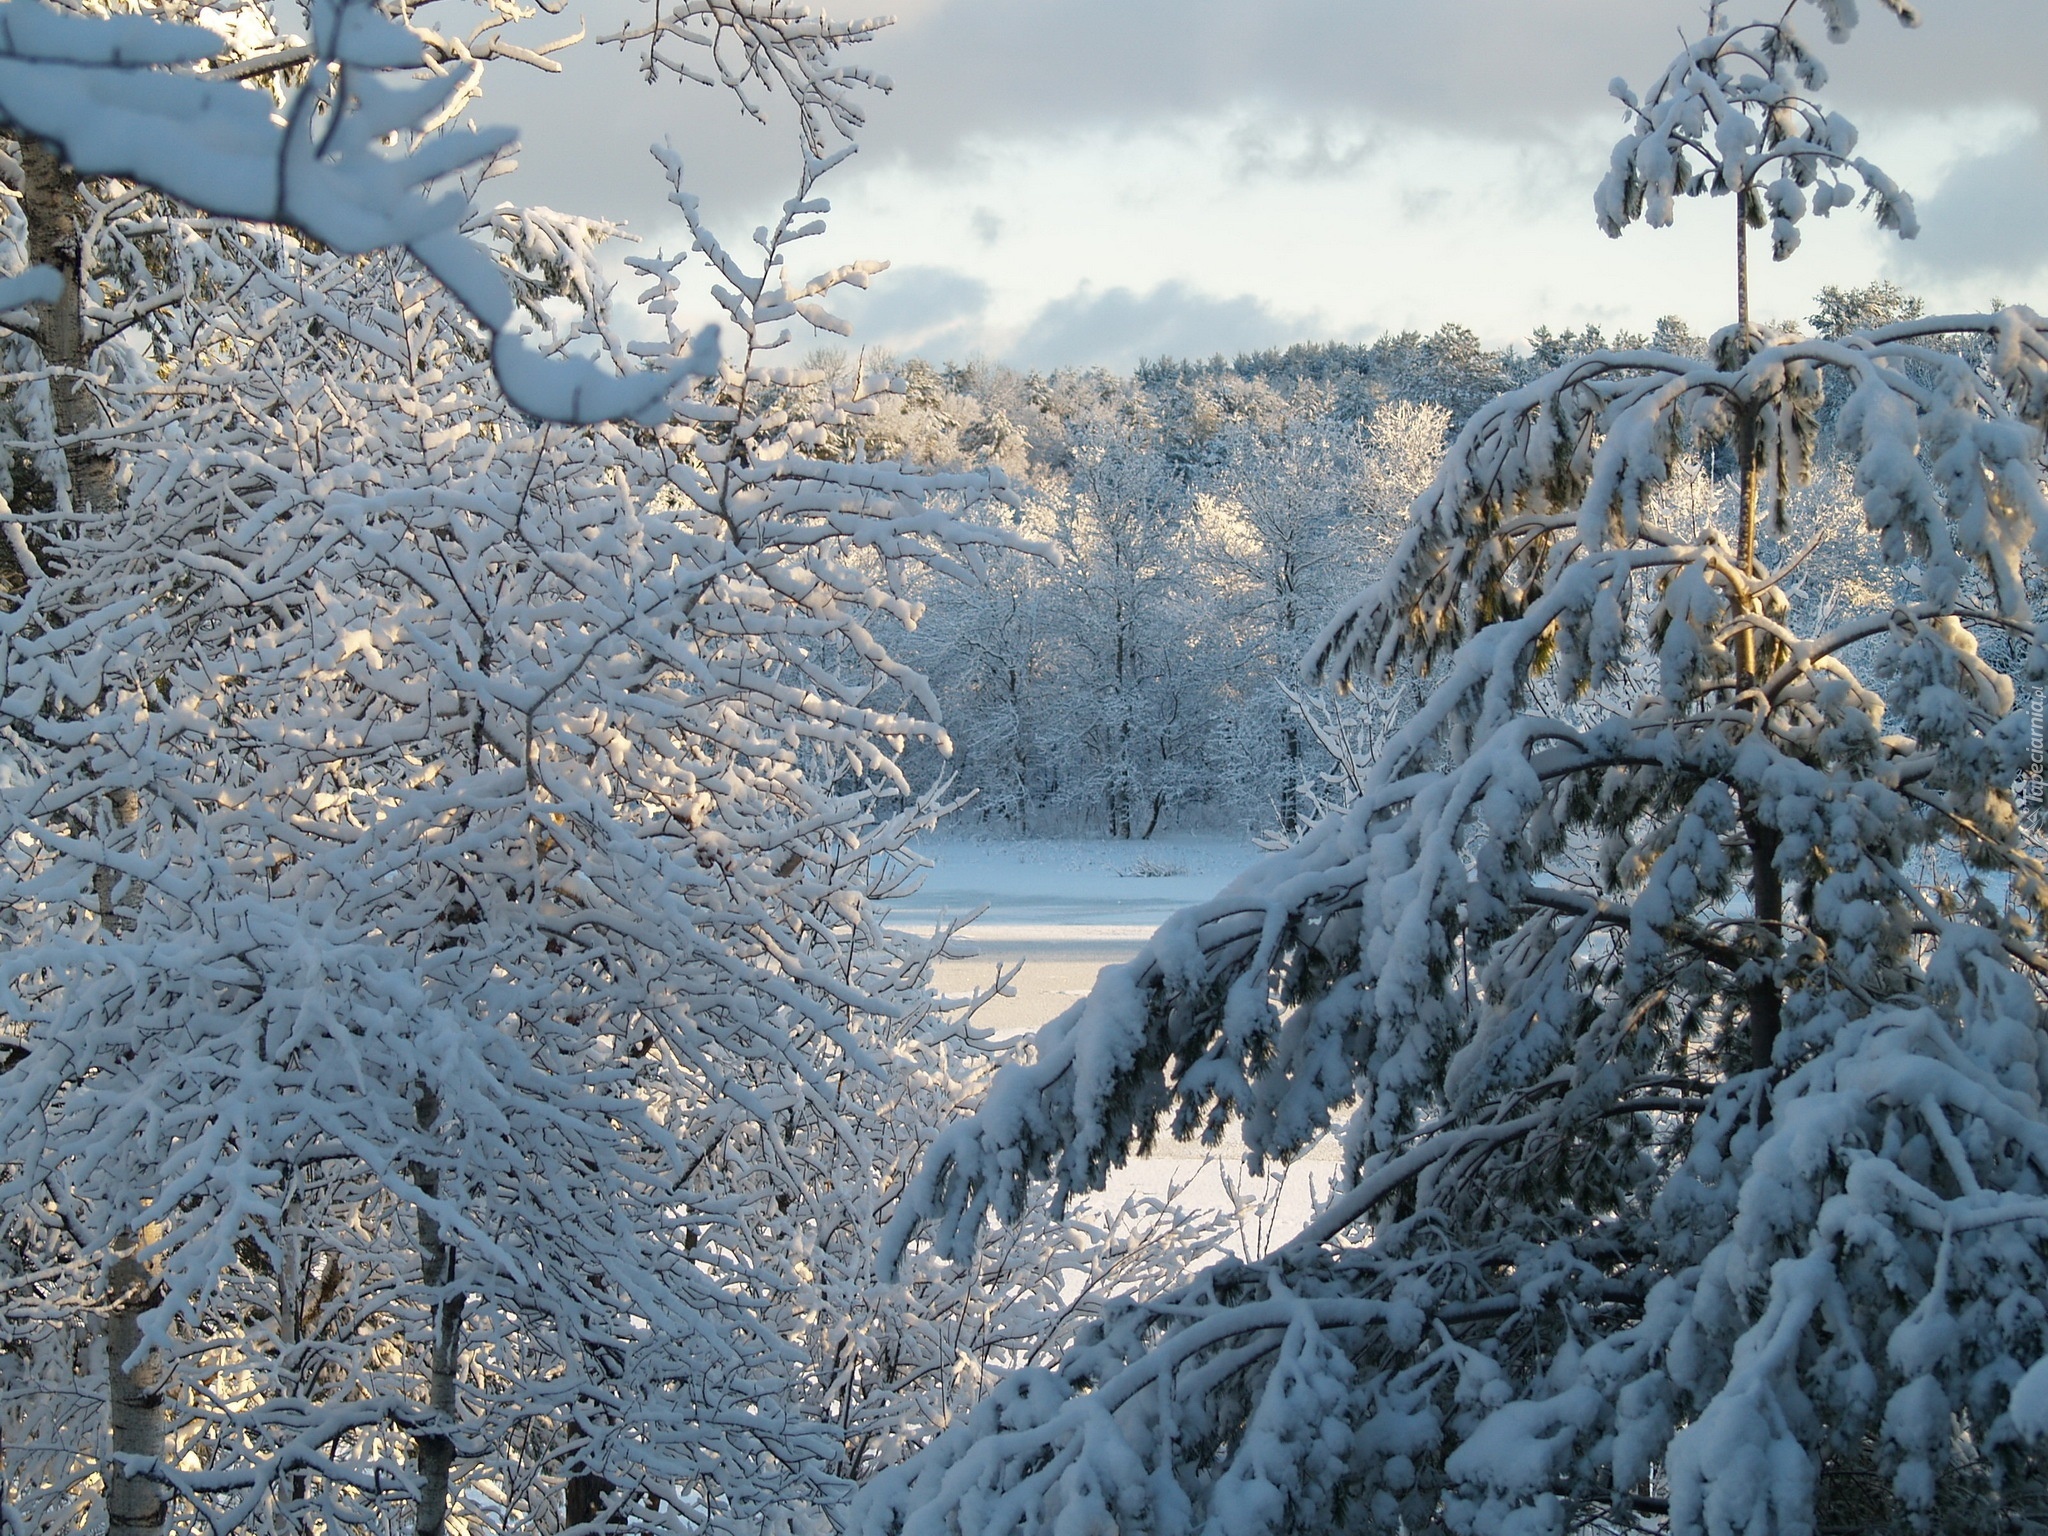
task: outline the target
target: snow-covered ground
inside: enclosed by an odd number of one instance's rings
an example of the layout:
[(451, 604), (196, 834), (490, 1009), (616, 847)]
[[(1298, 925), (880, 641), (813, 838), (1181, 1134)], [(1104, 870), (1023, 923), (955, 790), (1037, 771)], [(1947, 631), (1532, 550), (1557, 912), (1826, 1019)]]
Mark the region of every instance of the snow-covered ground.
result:
[(934, 840), (921, 849), (937, 863), (914, 898), (895, 904), (894, 921), (899, 927), (927, 929), (939, 919), (983, 912), (969, 931), (977, 958), (942, 964), (939, 980), (945, 991), (962, 995), (988, 984), (998, 966), (1024, 962), (1014, 997), (995, 998), (978, 1017), (981, 1024), (1005, 1036), (1031, 1032), (1089, 989), (1101, 966), (1130, 959), (1167, 915), (1213, 894), (1258, 856), (1248, 842), (1210, 838), (1129, 842), (1065, 840), (1000, 841)]
[[(938, 838), (922, 846), (936, 864), (916, 896), (895, 905), (893, 922), (899, 927), (928, 931), (938, 919), (982, 912), (967, 931), (977, 955), (940, 964), (937, 981), (946, 993), (963, 997), (990, 984), (1000, 966), (1021, 965), (1010, 994), (986, 1003), (977, 1020), (1002, 1038), (1021, 1041), (1088, 992), (1102, 967), (1129, 960), (1171, 912), (1212, 895), (1260, 856), (1244, 839), (1184, 837), (1134, 843), (1103, 840), (1000, 841)], [(1239, 1233), (1236, 1250), (1250, 1257), (1297, 1231), (1337, 1172), (1335, 1149), (1320, 1146), (1282, 1175), (1254, 1178), (1245, 1170), (1242, 1145), (1234, 1132), (1216, 1149), (1168, 1140), (1117, 1175), (1099, 1199), (1113, 1207), (1131, 1195), (1173, 1196), (1186, 1208), (1234, 1213)]]

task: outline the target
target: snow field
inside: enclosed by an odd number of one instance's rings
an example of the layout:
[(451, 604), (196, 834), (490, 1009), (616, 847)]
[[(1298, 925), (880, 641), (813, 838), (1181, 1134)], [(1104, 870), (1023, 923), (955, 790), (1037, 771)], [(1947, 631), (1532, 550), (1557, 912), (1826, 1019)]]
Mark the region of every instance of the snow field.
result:
[[(1258, 857), (1258, 850), (1241, 837), (1177, 837), (1143, 842), (1073, 839), (1006, 842), (938, 838), (921, 849), (936, 864), (915, 896), (894, 906), (892, 927), (927, 930), (938, 920), (986, 908), (965, 932), (977, 954), (939, 963), (934, 976), (941, 993), (962, 998), (990, 984), (1000, 966), (1022, 965), (1008, 993), (984, 1004), (976, 1019), (1006, 1046), (1020, 1047), (1044, 1024), (1089, 993), (1103, 967), (1129, 961), (1168, 914), (1213, 894)], [(1339, 1153), (1333, 1142), (1317, 1146), (1291, 1167), (1255, 1177), (1246, 1169), (1241, 1135), (1234, 1122), (1216, 1148), (1166, 1138), (1115, 1174), (1088, 1206), (1107, 1211), (1134, 1197), (1157, 1196), (1197, 1214), (1227, 1214), (1238, 1232), (1231, 1248), (1239, 1257), (1254, 1258), (1300, 1230), (1337, 1176)]]

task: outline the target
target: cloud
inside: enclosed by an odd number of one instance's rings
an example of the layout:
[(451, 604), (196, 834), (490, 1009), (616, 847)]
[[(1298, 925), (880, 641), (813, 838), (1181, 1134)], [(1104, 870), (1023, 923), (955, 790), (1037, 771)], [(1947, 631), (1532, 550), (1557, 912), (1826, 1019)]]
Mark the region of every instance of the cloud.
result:
[[(997, 137), (1206, 115), (1255, 101), (1277, 110), (1368, 109), (1446, 129), (1531, 121), (1556, 109), (1573, 116), (1603, 99), (1605, 80), (1619, 67), (1656, 68), (1676, 46), (1663, 8), (1616, 0), (1468, 0), (1456, 7), (1330, 4), (1328, 0), (1117, 0), (928, 0), (906, 7), (897, 27), (873, 44), (874, 59), (904, 88), (904, 98), (875, 112), (875, 146), (917, 158), (944, 157), (954, 139), (927, 131), (936, 120)], [(1592, 59), (1591, 38), (1599, 38), (1609, 57)]]
[(1291, 120), (1248, 120), (1238, 125), (1229, 138), (1238, 178), (1249, 180), (1279, 178), (1308, 182), (1343, 178), (1357, 171), (1372, 155), (1384, 149), (1386, 136), (1374, 122), (1327, 114)]
[[(1592, 228), (1589, 194), (1623, 125), (1604, 85), (1618, 71), (1641, 87), (1676, 47), (1674, 21), (1696, 34), (1703, 2), (1464, 0), (1456, 7), (1266, 0), (897, 0), (904, 18), (853, 59), (896, 80), (893, 94), (869, 97), (862, 153), (824, 188), (838, 209), (810, 261), (892, 256), (906, 264), (844, 307), (862, 343), (938, 357), (986, 353), (1042, 364), (1189, 355), (1456, 318), (1496, 342), (1544, 324), (1646, 324), (1673, 309), (1704, 330), (1726, 321), (1726, 227), (1713, 206), (1682, 209), (1676, 229), (1606, 242)], [(1920, 30), (1900, 30), (1874, 2), (1849, 45), (1820, 49), (1837, 78), (1826, 94), (1863, 127), (1867, 152), (1922, 199), (1923, 239), (1902, 247), (1846, 214), (1814, 228), (1795, 263), (1757, 263), (1754, 300), (1772, 313), (1804, 313), (1822, 283), (1857, 284), (1887, 271), (1943, 309), (1980, 303), (1985, 292), (2026, 293), (2029, 250), (2047, 251), (2048, 174), (2013, 148), (2048, 118), (2048, 74), (2036, 66), (2048, 29), (2043, 0), (1977, 0), (1931, 7)], [(634, 59), (584, 45), (558, 80), (495, 66), (479, 120), (522, 120), (531, 130), (527, 174), (485, 192), (630, 219), (635, 233), (674, 252), (689, 243), (643, 144), (667, 136), (679, 149), (715, 230), (744, 259), (748, 232), (788, 196), (796, 159), (787, 121), (750, 125), (722, 91), (638, 80)], [(592, 32), (610, 30), (622, 0), (599, 0)]]
[(1316, 320), (1280, 317), (1256, 296), (1215, 297), (1174, 279), (1141, 294), (1124, 286), (1100, 291), (1086, 284), (1046, 305), (1002, 352), (1005, 358), (1022, 366), (1045, 367), (1100, 365), (1123, 369), (1143, 358), (1226, 355), (1301, 339), (1320, 333)]
[[(1921, 7), (1922, 25), (1909, 29), (1900, 27), (1875, 4), (1864, 6), (1865, 20), (1845, 47), (1827, 49), (1824, 56), (1833, 76), (1828, 93), (1849, 106), (1860, 128), (1877, 128), (1882, 119), (1899, 113), (1977, 108), (1999, 101), (2039, 108), (2048, 103), (2048, 77), (2040, 68), (2041, 49), (2048, 36), (2040, 0), (1973, 0)], [(1804, 33), (1819, 38), (1821, 30), (1805, 18)]]
[(1922, 233), (1899, 251), (1898, 264), (1914, 275), (2019, 280), (2039, 273), (2048, 262), (2048, 140), (2039, 128), (2001, 148), (1960, 161), (1919, 204)]
[(954, 360), (981, 349), (984, 319), (992, 293), (987, 283), (958, 269), (936, 266), (912, 266), (888, 271), (873, 280), (873, 287), (857, 296), (848, 289), (835, 296), (838, 311), (853, 324), (858, 342), (879, 346), (896, 353)]
[[(1606, 98), (1607, 81), (1617, 73), (1642, 87), (1703, 27), (1705, 3), (1666, 5), (1633, 0), (1465, 0), (1453, 5), (1338, 4), (1325, 0), (1000, 0), (906, 0), (897, 25), (871, 45), (867, 62), (894, 77), (898, 94), (873, 110), (869, 152), (930, 163), (948, 159), (965, 133), (1001, 139), (1143, 125), (1249, 107), (1276, 117), (1368, 114), (1420, 130), (1497, 137), (1540, 136), (1568, 128), (1591, 112), (1621, 116)], [(1828, 93), (1865, 127), (1894, 112), (1979, 104), (1991, 97), (2035, 105), (2048, 100), (2039, 49), (2048, 38), (2041, 0), (1974, 0), (1927, 7), (1924, 26), (1904, 30), (1875, 2), (1847, 44), (1831, 45), (1811, 11), (1801, 6), (1801, 25), (1836, 78)]]
[[(848, 60), (894, 78), (892, 93), (866, 95), (862, 161), (836, 180), (839, 198), (883, 162), (960, 166), (963, 146), (1147, 129), (1242, 114), (1282, 126), (1233, 147), (1246, 175), (1340, 175), (1370, 151), (1341, 126), (1371, 119), (1406, 130), (1525, 143), (1572, 134), (1590, 113), (1621, 129), (1604, 87), (1616, 72), (1642, 86), (1676, 51), (1675, 23), (1696, 34), (1704, 5), (1663, 6), (1628, 0), (1462, 0), (1459, 5), (1334, 4), (1331, 0), (1010, 0), (900, 0), (901, 19)], [(671, 138), (714, 217), (759, 218), (792, 181), (797, 161), (785, 108), (767, 128), (748, 123), (728, 93), (672, 80), (645, 83), (637, 54), (586, 42), (565, 53), (562, 77), (494, 65), (479, 120), (520, 122), (529, 129), (524, 176), (505, 191), (584, 212), (628, 215), (642, 231), (674, 225), (645, 145)], [(2006, 101), (2048, 118), (2048, 74), (2038, 67), (2048, 22), (2042, 0), (1976, 0), (1926, 7), (1926, 24), (1908, 32), (1872, 4), (1848, 45), (1826, 45), (1814, 17), (1800, 9), (1835, 79), (1827, 94), (1869, 132), (1908, 114)], [(590, 31), (602, 36), (634, 9), (618, 0), (596, 0)], [(522, 42), (567, 30), (552, 16), (528, 24)]]

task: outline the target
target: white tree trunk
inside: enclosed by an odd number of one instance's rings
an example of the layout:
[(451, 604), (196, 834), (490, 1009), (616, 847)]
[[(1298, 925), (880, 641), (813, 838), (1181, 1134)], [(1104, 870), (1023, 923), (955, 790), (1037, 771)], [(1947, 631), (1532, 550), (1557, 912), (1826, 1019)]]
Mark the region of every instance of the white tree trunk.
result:
[(167, 1502), (161, 1485), (145, 1476), (131, 1476), (125, 1469), (127, 1457), (160, 1458), (164, 1435), (157, 1367), (148, 1357), (131, 1368), (128, 1362), (141, 1345), (140, 1320), (153, 1303), (153, 1285), (146, 1269), (131, 1253), (118, 1258), (109, 1268), (106, 1335), (109, 1388), (110, 1453), (102, 1468), (109, 1536), (158, 1536), (166, 1526)]
[[(23, 172), (23, 212), (27, 225), (29, 262), (56, 269), (64, 285), (59, 299), (40, 309), (37, 342), (47, 365), (71, 373), (51, 383), (53, 414), (59, 435), (68, 439), (105, 424), (99, 402), (78, 376), (88, 370), (90, 347), (84, 324), (82, 297), (85, 257), (81, 232), (83, 213), (79, 178), (53, 151), (39, 141), (24, 138), (20, 143)], [(101, 447), (72, 442), (64, 450), (73, 507), (112, 507), (116, 490), (113, 458)]]
[[(451, 1433), (457, 1413), (456, 1389), (460, 1355), (460, 1335), (465, 1298), (455, 1290), (456, 1254), (433, 1215), (423, 1207), (417, 1211), (417, 1236), (423, 1285), (438, 1295), (431, 1308), (427, 1404), (431, 1416), (413, 1440), (419, 1477), (415, 1536), (445, 1536), (455, 1444)], [(431, 1127), (441, 1111), (439, 1097), (430, 1090), (422, 1093), (415, 1112), (422, 1131)], [(411, 1172), (421, 1191), (431, 1199), (440, 1193), (439, 1173), (416, 1163)]]

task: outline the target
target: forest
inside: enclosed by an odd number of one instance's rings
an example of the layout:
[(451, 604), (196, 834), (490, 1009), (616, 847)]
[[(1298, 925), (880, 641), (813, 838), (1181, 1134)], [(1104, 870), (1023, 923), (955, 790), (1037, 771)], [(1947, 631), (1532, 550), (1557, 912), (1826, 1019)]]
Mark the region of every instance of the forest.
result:
[[(1364, 584), (1392, 551), (1411, 501), (1432, 479), (1451, 440), (1482, 404), (1608, 342), (1597, 327), (1555, 333), (1540, 325), (1524, 343), (1490, 351), (1467, 329), (1449, 323), (1429, 336), (1398, 332), (1368, 345), (1319, 344), (1198, 363), (1153, 360), (1126, 378), (1095, 370), (1032, 374), (990, 363), (940, 367), (882, 359), (904, 388), (880, 403), (867, 440), (881, 451), (954, 472), (996, 468), (1021, 502), (997, 514), (1042, 547), (996, 555), (983, 582), (929, 582), (918, 627), (899, 644), (932, 685), (954, 752), (912, 751), (912, 777), (972, 797), (947, 824), (1002, 835), (1099, 835), (1140, 840), (1175, 829), (1224, 828), (1291, 838), (1323, 807), (1347, 801), (1384, 730), (1413, 703), (1399, 685), (1341, 697), (1298, 685), (1298, 659), (1340, 601)], [(1881, 279), (1858, 288), (1823, 287), (1809, 316), (1780, 326), (1829, 338), (1920, 314), (1920, 300)], [(1670, 489), (1692, 526), (1734, 530), (1728, 464), (1696, 455)], [(1868, 550), (1847, 526), (1842, 544), (1794, 578), (1799, 591), (1871, 604), (1878, 588), (1853, 586)], [(1805, 515), (1843, 526), (1855, 520), (1848, 466), (1830, 437), (1811, 485), (1799, 488)], [(1703, 358), (1706, 342), (1669, 316), (1648, 335), (1619, 332), (1611, 347)], [(846, 375), (842, 349), (813, 352), (820, 373)]]
[[(1752, 272), (1835, 215), (1911, 240), (1922, 216), (1836, 108), (1820, 50), (1917, 17), (1904, 0), (1687, 11), (1675, 58), (1614, 60), (1615, 141), (1586, 238), (1720, 221), (1715, 329), (1546, 327), (1499, 347), (1460, 324), (1111, 370), (883, 355), (838, 315), (883, 263), (826, 260), (834, 180), (893, 83), (863, 62), (885, 26), (766, 0), (666, 0), (605, 23), (648, 80), (787, 129), (798, 176), (770, 223), (722, 230), (673, 144), (648, 161), (684, 243), (629, 242), (616, 222), (495, 199), (517, 135), (476, 125), (488, 79), (569, 71), (583, 33), (545, 5), (0, 0), (0, 1536), (711, 1536), (1138, 1536), (1995, 1533), (2048, 1530), (2048, 1055), (2042, 613), (2048, 594), (2048, 324), (2024, 303), (1942, 315), (1891, 280), (1820, 284), (1805, 315), (1752, 314)], [(979, 1016), (1015, 972), (961, 996), (938, 977), (976, 943), (971, 915), (898, 923), (944, 836), (1143, 842), (1194, 830), (1254, 837), (1264, 853), (1026, 1038), (998, 1038)], [(1174, 1192), (1103, 1200), (1112, 1176), (1171, 1140), (1279, 1168), (1321, 1149), (1337, 1171), (1304, 1224), (1247, 1253)]]

